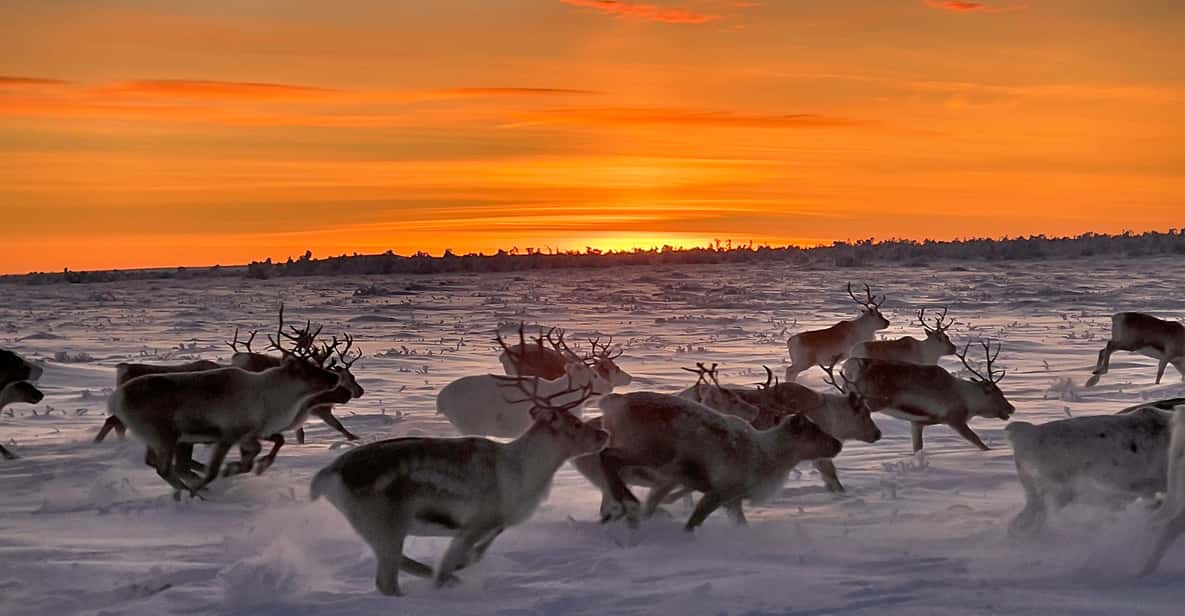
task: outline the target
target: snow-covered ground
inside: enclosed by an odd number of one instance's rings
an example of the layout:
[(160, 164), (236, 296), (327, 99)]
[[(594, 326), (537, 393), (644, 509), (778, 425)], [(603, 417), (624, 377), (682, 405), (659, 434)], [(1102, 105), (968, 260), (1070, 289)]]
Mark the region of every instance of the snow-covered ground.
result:
[[(1156, 387), (1152, 360), (1118, 353), (1099, 387), (1080, 390), (1109, 331), (1109, 314), (1130, 308), (1180, 318), (1185, 269), (1178, 259), (1133, 259), (859, 270), (708, 266), (410, 277), (137, 282), (80, 286), (0, 286), (0, 346), (46, 362), (41, 405), (12, 407), (0, 419), (0, 439), (22, 458), (0, 463), (0, 614), (198, 614), (651, 614), (1179, 614), (1185, 601), (1185, 542), (1173, 547), (1156, 576), (1138, 579), (1149, 512), (1139, 503), (1119, 512), (1074, 506), (1055, 518), (1046, 537), (1018, 544), (1005, 535), (1006, 524), (1023, 503), (1001, 422), (978, 419), (971, 424), (994, 450), (980, 453), (942, 426), (928, 429), (924, 455), (911, 456), (907, 424), (881, 416), (885, 438), (874, 445), (849, 443), (837, 461), (848, 495), (831, 496), (810, 467), (791, 477), (778, 500), (749, 510), (750, 527), (734, 527), (719, 513), (692, 536), (681, 532), (685, 504), (633, 531), (596, 522), (599, 494), (567, 465), (559, 471), (550, 499), (532, 520), (503, 534), (482, 564), (462, 572), (463, 585), (437, 592), (427, 581), (403, 576), (404, 598), (384, 598), (373, 589), (373, 556), (329, 503), (307, 501), (308, 480), (349, 444), (314, 418), (303, 447), (291, 439), (271, 471), (214, 483), (208, 501), (173, 501), (134, 441), (93, 444), (119, 360), (226, 359), (234, 326), (271, 329), (278, 300), (287, 301), (289, 317), (321, 321), (329, 332), (350, 331), (368, 354), (354, 369), (368, 393), (338, 412), (343, 423), (369, 441), (403, 435), (451, 435), (452, 427), (434, 413), (434, 393), (455, 377), (499, 369), (491, 334), (520, 320), (564, 326), (577, 339), (595, 332), (614, 335), (626, 351), (619, 363), (636, 377), (630, 389), (673, 391), (690, 382), (680, 366), (720, 361), (724, 382), (760, 381), (762, 363), (783, 372), (787, 334), (856, 315), (842, 288), (847, 281), (867, 281), (887, 296), (888, 336), (919, 332), (912, 320), (917, 307), (946, 305), (957, 319), (956, 342), (988, 335), (1003, 342), (1004, 390), (1019, 410), (1014, 418), (1038, 423), (1074, 415), (1109, 413), (1140, 400), (1185, 395), (1185, 387), (1173, 371)], [(408, 554), (435, 563), (445, 540), (413, 537)], [(372, 283), (397, 294), (356, 299), (354, 290)], [(824, 388), (817, 369), (802, 381)]]

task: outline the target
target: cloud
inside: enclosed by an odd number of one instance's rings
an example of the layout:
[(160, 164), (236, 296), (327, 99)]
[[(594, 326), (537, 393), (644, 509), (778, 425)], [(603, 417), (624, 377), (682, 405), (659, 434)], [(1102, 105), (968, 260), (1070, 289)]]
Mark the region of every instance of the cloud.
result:
[(719, 19), (719, 15), (701, 13), (687, 9), (662, 7), (657, 5), (636, 3), (619, 0), (561, 0), (564, 4), (595, 10), (610, 16), (654, 22), (674, 24), (702, 24)]
[(984, 3), (964, 0), (925, 0), (925, 4), (932, 8), (956, 12), (978, 12), (993, 13), (1000, 12), (1001, 9), (989, 6)]
[(736, 128), (834, 128), (860, 126), (868, 123), (848, 119), (814, 114), (743, 114), (721, 111), (649, 107), (572, 107), (542, 110), (523, 114), (519, 126), (537, 124), (586, 124), (627, 126), (634, 125), (661, 125)]
[(326, 88), (272, 83), (205, 80), (158, 79), (130, 81), (106, 86), (99, 89), (101, 94), (154, 96), (180, 98), (221, 99), (285, 99), (319, 97), (336, 91)]
[(66, 85), (68, 82), (62, 80), (43, 78), (20, 77), (0, 75), (0, 88), (14, 88), (29, 87), (52, 86), (59, 86)]
[(427, 91), (426, 94), (437, 93), (444, 95), (454, 94), (460, 96), (488, 96), (492, 97), (505, 96), (513, 97), (518, 96), (582, 95), (599, 94), (595, 91), (579, 89), (526, 87), (460, 87), (456, 88), (449, 88)]

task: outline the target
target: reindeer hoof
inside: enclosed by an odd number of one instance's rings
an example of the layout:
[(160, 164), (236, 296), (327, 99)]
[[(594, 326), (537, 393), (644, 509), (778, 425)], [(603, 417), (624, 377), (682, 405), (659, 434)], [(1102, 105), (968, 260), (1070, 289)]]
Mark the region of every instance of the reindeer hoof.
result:
[(448, 575), (440, 579), (435, 582), (437, 588), (449, 588), (457, 586), (461, 584), (461, 579), (453, 574), (448, 574)]
[(1087, 379), (1084, 385), (1086, 387), (1091, 387), (1097, 384), (1100, 379), (1100, 375), (1094, 375)]
[(256, 465), (254, 471), (255, 475), (260, 475), (272, 465), (273, 461), (271, 460), (263, 460)]

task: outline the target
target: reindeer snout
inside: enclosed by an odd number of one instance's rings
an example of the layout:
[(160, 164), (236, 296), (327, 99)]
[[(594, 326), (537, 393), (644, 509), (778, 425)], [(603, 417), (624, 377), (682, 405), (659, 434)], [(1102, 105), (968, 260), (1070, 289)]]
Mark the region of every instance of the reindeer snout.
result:
[(881, 430), (878, 428), (873, 431), (870, 439), (866, 442), (875, 443), (881, 439), (883, 435)]
[(30, 403), (34, 404), (38, 403), (44, 399), (44, 394), (40, 390), (36, 390), (31, 399)]

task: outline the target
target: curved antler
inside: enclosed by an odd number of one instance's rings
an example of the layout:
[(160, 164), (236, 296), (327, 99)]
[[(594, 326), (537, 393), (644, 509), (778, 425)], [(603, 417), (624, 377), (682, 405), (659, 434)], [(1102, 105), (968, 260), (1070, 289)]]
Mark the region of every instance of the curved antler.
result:
[(1002, 345), (998, 343), (993, 354), (989, 339), (980, 339), (980, 343), (984, 349), (986, 362), (985, 366), (987, 373), (986, 377), (981, 373), (970, 365), (967, 359), (967, 354), (971, 344), (969, 341), (961, 353), (956, 352), (956, 356), (960, 359), (965, 367), (973, 376), (978, 381), (988, 383), (997, 384), (1003, 379), (1006, 374), (1006, 370), (1000, 370), (997, 376), (994, 368), (994, 364), (1001, 350)]
[(878, 310), (886, 299), (884, 295), (878, 296), (874, 296), (868, 284), (864, 283), (864, 288), (867, 299), (861, 299), (856, 296), (852, 289), (852, 285), (849, 281), (847, 285), (847, 292), (853, 301), (860, 305), (867, 310), (873, 311)]

